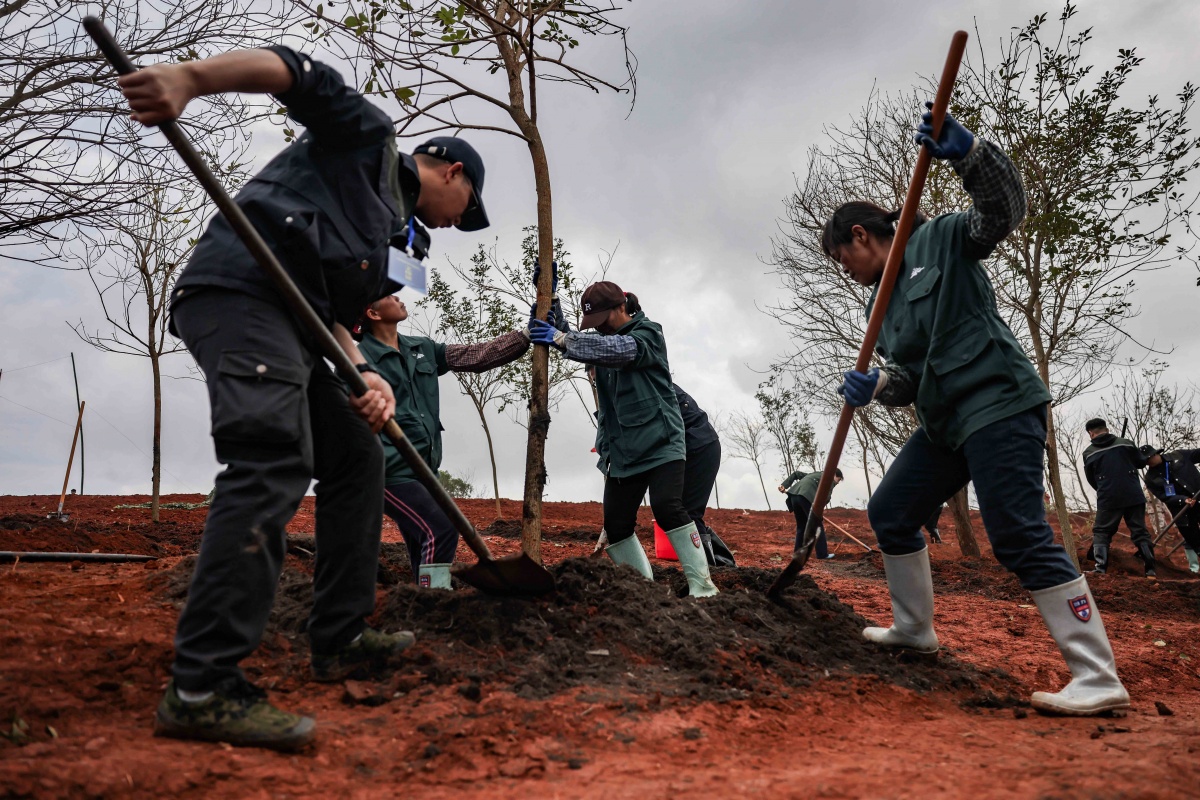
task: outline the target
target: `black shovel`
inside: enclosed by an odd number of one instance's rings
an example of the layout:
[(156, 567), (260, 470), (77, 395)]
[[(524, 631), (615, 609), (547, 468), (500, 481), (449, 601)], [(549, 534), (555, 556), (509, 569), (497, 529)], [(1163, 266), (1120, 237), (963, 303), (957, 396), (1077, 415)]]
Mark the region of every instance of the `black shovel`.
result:
[[(315, 340), (322, 355), (330, 360), (356, 396), (363, 396), (369, 388), (330, 332), (315, 313), (241, 209), (229, 196), (173, 120), (158, 126), (236, 232), (243, 243), (272, 280), (290, 310)], [(541, 596), (555, 589), (554, 576), (525, 553), (495, 559), (485, 543), (446, 491), (393, 418), (382, 429), (478, 558), (478, 564), (456, 569), (455, 574), (463, 581), (486, 593), (509, 596)], [(133, 73), (137, 69), (99, 18), (88, 15), (82, 25), (119, 74)]]

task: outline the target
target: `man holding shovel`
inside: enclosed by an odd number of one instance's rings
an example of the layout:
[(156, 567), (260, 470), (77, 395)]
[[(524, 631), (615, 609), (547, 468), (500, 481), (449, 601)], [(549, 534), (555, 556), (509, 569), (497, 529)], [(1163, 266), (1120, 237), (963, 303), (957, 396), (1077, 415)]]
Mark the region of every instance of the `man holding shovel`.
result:
[(1200, 511), (1197, 507), (1197, 498), (1200, 494), (1200, 470), (1196, 469), (1200, 461), (1200, 449), (1183, 449), (1166, 453), (1151, 445), (1143, 445), (1138, 451), (1148, 467), (1143, 479), (1150, 492), (1166, 505), (1173, 517), (1177, 517), (1176, 524), (1184, 540), (1189, 567), (1192, 573), (1200, 573), (1200, 559), (1197, 555), (1200, 550)]
[(237, 665), (257, 648), (270, 611), (285, 552), (285, 526), (316, 477), (316, 557), (313, 610), (308, 625), (315, 678), (328, 682), (383, 666), (414, 642), (410, 632), (387, 634), (368, 628), (363, 620), (373, 611), (382, 508), (383, 455), (376, 433), (394, 414), (393, 392), (358, 351), (348, 331), (367, 304), (386, 294), (389, 241), (420, 257), (429, 239), (413, 216), (428, 226), (478, 230), (489, 224), (480, 200), (484, 167), (476, 152), (459, 140), (433, 139), (411, 157), (397, 153), (391, 119), (346, 85), (333, 69), (283, 47), (227, 53), (202, 61), (155, 65), (118, 79), (136, 121), (148, 126), (178, 118), (190, 99), (228, 92), (270, 93), (306, 131), (245, 186), (236, 200), (367, 382), (368, 393), (351, 398), (283, 305), (279, 295), (222, 215), (213, 218), (174, 290), (171, 325), (206, 374), (216, 456), (227, 468), (219, 474), (186, 604), (177, 627), (173, 676), (155, 717), (158, 735), (294, 750), (314, 739), (315, 721), (274, 708)]
[[(822, 476), (822, 471), (807, 473), (796, 471), (787, 477), (777, 489), (785, 495), (786, 507), (794, 514), (796, 521), (796, 538), (793, 550), (798, 549), (801, 545), (816, 492)], [(816, 557), (821, 560), (833, 559), (833, 554), (829, 554), (825, 532), (823, 526), (819, 529), (815, 543)], [(843, 474), (840, 469), (835, 469), (834, 488), (843, 480)]]

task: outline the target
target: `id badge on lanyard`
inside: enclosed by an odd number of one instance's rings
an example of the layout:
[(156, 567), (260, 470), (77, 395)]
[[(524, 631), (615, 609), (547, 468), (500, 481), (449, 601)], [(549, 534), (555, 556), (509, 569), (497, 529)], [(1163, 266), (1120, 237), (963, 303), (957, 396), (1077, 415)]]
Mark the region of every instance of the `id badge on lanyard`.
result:
[(423, 262), (410, 255), (415, 234), (415, 226), (410, 219), (406, 251), (395, 247), (389, 247), (388, 269), (388, 279), (400, 283), (423, 294), (427, 294), (426, 268)]
[(1168, 498), (1175, 497), (1176, 495), (1176, 490), (1170, 478), (1169, 462), (1164, 460), (1165, 471), (1164, 492), (1164, 496)]

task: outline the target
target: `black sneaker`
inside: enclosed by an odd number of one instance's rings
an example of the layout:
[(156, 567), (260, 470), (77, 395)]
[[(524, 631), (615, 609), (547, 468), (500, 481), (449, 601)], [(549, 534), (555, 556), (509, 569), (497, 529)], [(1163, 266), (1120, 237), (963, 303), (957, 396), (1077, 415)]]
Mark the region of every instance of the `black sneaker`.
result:
[(316, 732), (315, 719), (286, 712), (271, 705), (266, 699), (266, 692), (243, 680), (233, 679), (217, 687), (208, 699), (193, 703), (182, 701), (171, 680), (155, 714), (155, 736), (229, 743), (235, 746), (250, 746), (285, 751), (299, 750), (314, 740)]
[(367, 627), (358, 638), (337, 652), (330, 654), (312, 653), (312, 669), (315, 680), (319, 682), (335, 682), (346, 679), (364, 679), (377, 670), (386, 669), (394, 660), (415, 643), (415, 636), (409, 631), (386, 633)]

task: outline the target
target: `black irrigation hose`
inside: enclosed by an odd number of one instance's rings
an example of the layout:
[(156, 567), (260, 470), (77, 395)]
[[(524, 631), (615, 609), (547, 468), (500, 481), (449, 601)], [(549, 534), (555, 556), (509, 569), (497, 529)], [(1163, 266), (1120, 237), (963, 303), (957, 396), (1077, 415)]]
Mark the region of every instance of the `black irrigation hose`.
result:
[(0, 551), (0, 563), (19, 562), (70, 562), (117, 563), (140, 562), (158, 560), (154, 556), (135, 554), (92, 553), (72, 552), (42, 552)]

